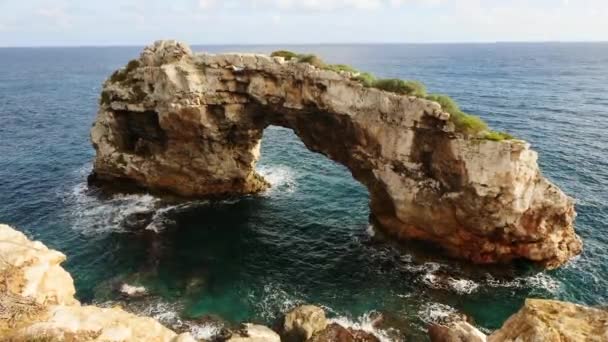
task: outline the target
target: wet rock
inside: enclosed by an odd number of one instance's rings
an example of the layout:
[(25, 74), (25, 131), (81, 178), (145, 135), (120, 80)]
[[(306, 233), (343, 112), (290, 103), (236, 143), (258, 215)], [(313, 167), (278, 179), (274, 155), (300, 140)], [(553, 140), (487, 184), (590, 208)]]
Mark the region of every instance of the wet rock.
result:
[(381, 342), (377, 337), (370, 333), (362, 330), (357, 330), (350, 328), (347, 329), (336, 323), (331, 323), (326, 328), (321, 331), (315, 333), (307, 342)]
[(528, 299), (522, 309), (508, 319), (500, 329), (488, 336), (488, 342), (519, 341), (567, 342), (582, 341), (608, 341), (608, 311), (592, 308), (570, 303), (552, 300)]
[(486, 342), (486, 335), (468, 323), (463, 321), (458, 321), (449, 323), (446, 325), (436, 324), (429, 326), (428, 332), (431, 342)]
[(275, 332), (269, 328), (261, 325), (249, 324), (245, 324), (242, 328), (232, 334), (230, 338), (224, 341), (231, 342), (281, 342), (280, 336)]
[(145, 210), (143, 211), (136, 212), (128, 214), (123, 220), (122, 225), (123, 227), (129, 230), (135, 231), (139, 231), (143, 230), (152, 222), (155, 212), (154, 210)]
[(141, 286), (136, 286), (130, 285), (126, 283), (124, 283), (120, 286), (119, 290), (120, 294), (125, 297), (130, 298), (141, 298), (147, 296), (149, 293), (147, 289), (145, 287)]
[(323, 309), (312, 305), (303, 305), (298, 307), (297, 307), (285, 315), (283, 324), (284, 340), (291, 342), (300, 342), (305, 341), (313, 336), (314, 333), (321, 331), (327, 327), (327, 320)]

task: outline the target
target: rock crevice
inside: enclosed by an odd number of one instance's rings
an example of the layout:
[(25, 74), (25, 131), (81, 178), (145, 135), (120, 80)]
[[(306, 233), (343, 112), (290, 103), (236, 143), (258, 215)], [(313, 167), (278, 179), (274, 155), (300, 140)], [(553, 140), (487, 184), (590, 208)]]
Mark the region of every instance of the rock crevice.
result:
[(101, 182), (128, 181), (146, 189), (191, 197), (257, 193), (269, 186), (255, 171), (263, 130), (271, 124), (291, 128), (308, 148), (346, 166), (369, 191), (371, 214), (381, 229), (398, 238), (432, 241), (453, 255), (480, 263), (502, 262), (523, 258), (550, 267), (558, 266), (581, 251), (581, 243), (573, 228), (575, 213), (572, 199), (541, 175), (537, 163), (537, 155), (526, 142), (519, 140), (492, 141), (466, 136), (457, 132), (447, 113), (436, 102), (365, 87), (344, 73), (319, 69), (309, 64), (252, 54), (193, 54), (186, 45), (173, 41), (160, 41), (144, 49), (140, 57), (112, 75), (104, 84), (97, 118), (91, 133), (93, 144), (97, 152), (92, 179)]

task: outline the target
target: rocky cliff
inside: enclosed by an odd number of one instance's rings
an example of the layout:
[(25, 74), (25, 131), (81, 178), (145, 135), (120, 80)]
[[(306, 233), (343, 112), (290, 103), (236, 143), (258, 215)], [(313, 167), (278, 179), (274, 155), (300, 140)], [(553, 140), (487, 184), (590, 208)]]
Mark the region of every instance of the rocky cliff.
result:
[(137, 316), (126, 312), (119, 308), (101, 308), (93, 306), (83, 306), (74, 298), (75, 290), (72, 278), (60, 265), (66, 258), (62, 253), (49, 249), (40, 242), (30, 241), (26, 236), (6, 225), (0, 225), (0, 341), (20, 342), (33, 341), (116, 341), (190, 342), (195, 340), (188, 334), (178, 335), (151, 318)]
[(503, 262), (521, 258), (531, 260), (548, 267), (556, 267), (581, 251), (581, 242), (573, 230), (574, 210), (572, 199), (541, 175), (537, 163), (537, 155), (526, 142), (518, 140), (494, 141), (458, 133), (449, 115), (438, 103), (421, 98), (395, 94), (364, 86), (348, 73), (320, 69), (310, 64), (253, 54), (193, 54), (186, 45), (172, 41), (161, 41), (144, 49), (141, 56), (113, 74), (104, 84), (97, 118), (90, 135), (97, 154), (90, 180), (99, 183), (129, 183), (149, 190), (191, 197), (256, 193), (269, 186), (254, 170), (260, 154), (260, 142), (265, 126), (276, 125), (291, 128), (310, 150), (318, 152), (347, 167), (355, 178), (369, 189), (371, 212), (375, 223), (386, 232), (400, 239), (419, 239), (433, 242), (455, 256), (481, 263)]
[(487, 336), (466, 322), (453, 322), (443, 326), (437, 325), (430, 328), (429, 333), (432, 342), (541, 342), (593, 342), (608, 341), (608, 311), (555, 300), (528, 299), (522, 309), (508, 319), (500, 329)]

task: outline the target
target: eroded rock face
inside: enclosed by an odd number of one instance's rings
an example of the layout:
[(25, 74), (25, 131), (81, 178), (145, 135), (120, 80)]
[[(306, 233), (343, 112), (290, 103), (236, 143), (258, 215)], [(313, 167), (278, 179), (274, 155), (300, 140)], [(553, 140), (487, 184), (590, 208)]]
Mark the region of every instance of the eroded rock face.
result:
[(591, 308), (575, 304), (551, 300), (528, 299), (522, 309), (517, 313), (509, 318), (499, 330), (491, 334), (488, 338), (488, 342), (531, 341), (558, 342), (590, 341), (608, 341), (608, 311)]
[(29, 341), (107, 341), (122, 342), (141, 341), (164, 342), (195, 342), (190, 334), (178, 335), (151, 318), (134, 315), (119, 308), (101, 308), (93, 306), (83, 306), (74, 298), (75, 290), (72, 278), (60, 265), (66, 258), (62, 253), (49, 249), (42, 243), (30, 240), (23, 234), (5, 225), (0, 226), (0, 341), (22, 342)]
[(280, 336), (270, 328), (261, 325), (249, 324), (245, 324), (243, 329), (233, 334), (232, 337), (225, 341), (229, 342), (281, 342)]
[(260, 142), (265, 126), (276, 125), (292, 128), (308, 148), (348, 167), (354, 177), (369, 189), (372, 217), (384, 231), (398, 238), (432, 241), (453, 255), (481, 263), (503, 262), (523, 258), (554, 268), (580, 252), (582, 244), (573, 229), (574, 211), (573, 200), (540, 174), (537, 163), (537, 155), (526, 142), (517, 140), (493, 141), (469, 138), (457, 133), (446, 112), (436, 103), (420, 98), (398, 95), (363, 86), (344, 74), (318, 69), (311, 65), (253, 54), (193, 54), (186, 45), (172, 41), (160, 41), (145, 49), (139, 58), (111, 76), (104, 85), (98, 115), (90, 136), (97, 153), (91, 180), (101, 183), (124, 181), (147, 189), (194, 197), (211, 195), (256, 193), (269, 186), (254, 170), (260, 153)]
[(487, 338), (486, 335), (465, 321), (454, 321), (456, 322), (451, 322), (444, 325), (436, 324), (429, 327), (428, 332), (431, 342), (486, 342)]
[(322, 308), (312, 305), (302, 305), (292, 310), (285, 315), (283, 324), (284, 340), (291, 342), (302, 342), (308, 340), (316, 333), (325, 329), (328, 323), (326, 317), (325, 312)]

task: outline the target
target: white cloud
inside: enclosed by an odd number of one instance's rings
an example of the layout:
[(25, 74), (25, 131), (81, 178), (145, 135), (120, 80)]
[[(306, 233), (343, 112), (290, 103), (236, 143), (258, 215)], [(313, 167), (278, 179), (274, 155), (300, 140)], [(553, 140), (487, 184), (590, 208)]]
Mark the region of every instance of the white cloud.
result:
[(198, 2), (199, 8), (204, 9), (209, 9), (215, 7), (217, 4), (216, 0), (199, 0)]
[(36, 14), (51, 21), (55, 26), (63, 29), (67, 29), (72, 27), (72, 23), (71, 16), (66, 12), (65, 7), (60, 5), (61, 6), (52, 6), (39, 8), (36, 12)]

